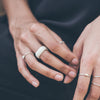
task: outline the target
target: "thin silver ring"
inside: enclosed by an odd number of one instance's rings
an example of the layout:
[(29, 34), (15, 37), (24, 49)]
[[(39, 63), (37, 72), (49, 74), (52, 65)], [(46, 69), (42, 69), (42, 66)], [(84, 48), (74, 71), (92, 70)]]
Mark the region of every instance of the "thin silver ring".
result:
[(94, 82), (91, 83), (94, 85), (100, 87), (100, 84), (98, 84)]
[(44, 46), (42, 46), (36, 51), (35, 56), (39, 59), (41, 55), (44, 51), (49, 50)]
[(100, 76), (92, 76), (95, 78), (100, 78)]
[(66, 43), (63, 41), (59, 41), (60, 44)]
[(30, 54), (34, 54), (32, 52), (29, 52), (25, 53), (22, 57), (22, 59), (25, 59), (26, 56)]
[(81, 73), (79, 74), (80, 76), (91, 77), (91, 75), (90, 75), (86, 73), (87, 74)]

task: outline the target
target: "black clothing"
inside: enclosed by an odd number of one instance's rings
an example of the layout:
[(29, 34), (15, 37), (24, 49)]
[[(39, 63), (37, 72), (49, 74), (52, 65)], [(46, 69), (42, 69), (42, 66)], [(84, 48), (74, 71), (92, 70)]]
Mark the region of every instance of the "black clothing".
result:
[[(72, 100), (74, 93), (75, 88), (77, 80), (77, 78), (71, 83), (67, 85), (66, 85), (61, 82), (57, 82), (53, 80), (47, 78), (29, 69), (33, 75), (39, 79), (40, 83), (41, 83), (39, 88), (35, 88), (28, 83), (21, 75), (18, 71), (17, 66), (16, 58), (14, 49), (13, 44), (13, 40), (11, 36), (8, 28), (8, 24), (6, 16), (0, 18), (0, 100), (47, 100)], [(63, 39), (71, 50), (75, 42), (81, 33), (85, 26), (97, 17), (100, 13), (100, 0), (29, 0), (29, 3), (32, 11), (35, 16), (40, 22), (45, 24), (51, 29), (55, 32)]]

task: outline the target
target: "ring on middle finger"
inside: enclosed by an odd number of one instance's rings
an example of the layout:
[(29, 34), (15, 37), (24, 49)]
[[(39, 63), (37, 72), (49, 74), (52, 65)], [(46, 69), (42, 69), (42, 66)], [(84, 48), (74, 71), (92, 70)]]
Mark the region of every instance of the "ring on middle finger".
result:
[(44, 46), (42, 46), (36, 51), (35, 56), (39, 59), (41, 55), (44, 51), (49, 50)]

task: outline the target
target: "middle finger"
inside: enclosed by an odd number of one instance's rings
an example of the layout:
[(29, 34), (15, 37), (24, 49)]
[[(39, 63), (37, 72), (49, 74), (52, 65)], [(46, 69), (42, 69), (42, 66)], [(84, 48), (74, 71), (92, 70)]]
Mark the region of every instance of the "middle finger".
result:
[(78, 63), (78, 60), (74, 54), (69, 50), (67, 46), (66, 47), (59, 44), (56, 40), (50, 33), (47, 29), (46, 25), (45, 27), (41, 27), (45, 25), (39, 26), (41, 25), (34, 25), (31, 27), (31, 31), (34, 32), (34, 33), (37, 38), (38, 40), (39, 38), (39, 42), (40, 41), (45, 45), (54, 53), (58, 55), (67, 61), (74, 64)]

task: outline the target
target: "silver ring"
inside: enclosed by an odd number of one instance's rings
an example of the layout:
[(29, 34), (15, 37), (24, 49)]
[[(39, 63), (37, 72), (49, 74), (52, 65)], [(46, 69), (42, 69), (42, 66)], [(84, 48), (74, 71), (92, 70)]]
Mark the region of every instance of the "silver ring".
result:
[(49, 50), (44, 46), (42, 46), (36, 51), (35, 56), (39, 59), (41, 55), (44, 51)]
[(59, 41), (60, 44), (63, 44), (65, 42), (63, 41)]
[(91, 77), (91, 75), (90, 75), (86, 73), (87, 74), (81, 73), (80, 72), (80, 76)]
[(29, 52), (25, 53), (22, 57), (22, 59), (25, 59), (26, 56), (30, 54), (34, 54), (32, 52)]
[(100, 76), (92, 76), (95, 78), (100, 78)]
[(100, 84), (98, 84), (94, 82), (92, 82), (93, 85), (98, 86), (100, 87)]

